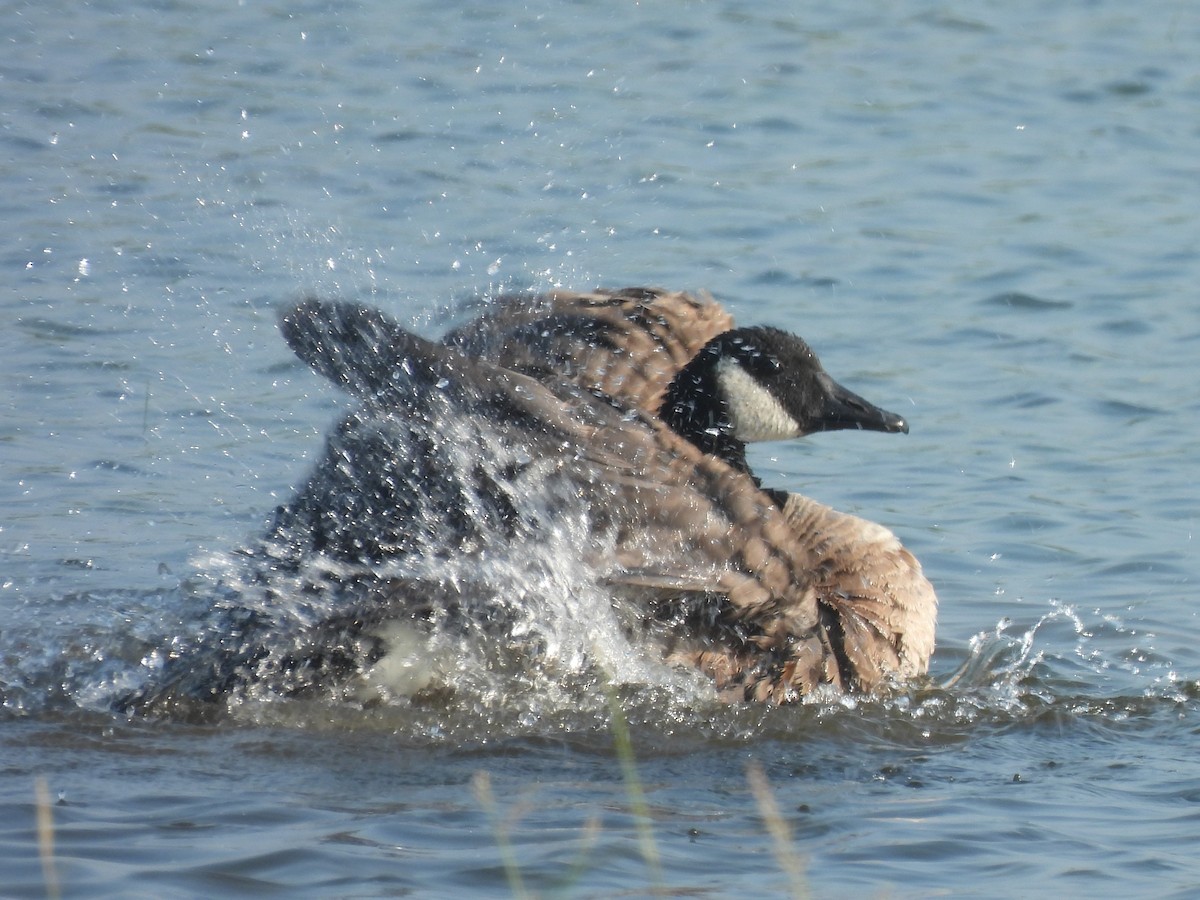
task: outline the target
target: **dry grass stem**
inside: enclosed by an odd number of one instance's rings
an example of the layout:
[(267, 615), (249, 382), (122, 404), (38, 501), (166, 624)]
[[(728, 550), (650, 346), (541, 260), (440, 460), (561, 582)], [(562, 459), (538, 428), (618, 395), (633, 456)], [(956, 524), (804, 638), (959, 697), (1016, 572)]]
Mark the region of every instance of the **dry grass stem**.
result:
[(615, 750), (621, 767), (623, 778), (636, 824), (638, 839), (642, 854), (651, 871), (655, 886), (662, 892), (664, 883), (660, 857), (654, 837), (650, 812), (638, 774), (627, 722), (615, 693), (610, 687), (607, 692), (610, 709), (610, 722), (613, 733)]
[(771, 836), (776, 860), (789, 879), (792, 896), (797, 897), (810, 897), (806, 879), (804, 862), (796, 853), (790, 829), (779, 808), (767, 778), (760, 764), (752, 761), (747, 764), (746, 771), (748, 783), (768, 832)]
[(507, 881), (513, 896), (522, 900), (533, 897), (525, 888), (514, 849), (509, 839), (508, 822), (502, 820), (492, 791), (489, 773), (485, 771), (477, 771), (472, 778), (472, 787), (478, 802), (487, 814), (491, 822), (495, 840), (500, 853)]
[(44, 776), (38, 776), (35, 780), (36, 826), (38, 846), (47, 896), (51, 900), (57, 900), (61, 895), (54, 858), (54, 830), (51, 799), (48, 784)]

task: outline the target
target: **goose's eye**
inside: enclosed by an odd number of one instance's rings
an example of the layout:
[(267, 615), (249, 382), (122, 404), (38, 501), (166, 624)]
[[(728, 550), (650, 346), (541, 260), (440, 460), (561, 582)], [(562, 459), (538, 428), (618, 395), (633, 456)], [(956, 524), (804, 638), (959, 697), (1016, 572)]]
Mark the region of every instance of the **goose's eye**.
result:
[(743, 364), (750, 373), (759, 376), (769, 375), (779, 371), (782, 367), (781, 362), (773, 355), (755, 351), (744, 358)]

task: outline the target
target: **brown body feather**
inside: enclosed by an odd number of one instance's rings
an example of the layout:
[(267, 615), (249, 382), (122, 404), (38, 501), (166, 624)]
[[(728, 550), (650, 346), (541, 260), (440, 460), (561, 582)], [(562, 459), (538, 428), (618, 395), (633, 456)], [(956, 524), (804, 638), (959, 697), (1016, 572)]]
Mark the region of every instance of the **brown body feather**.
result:
[(556, 291), (534, 297), (515, 295), (498, 298), (483, 316), (447, 334), (442, 341), (468, 355), (537, 377), (560, 378), (609, 397), (623, 406), (656, 413), (673, 378), (712, 338), (734, 327), (733, 317), (709, 296), (652, 288), (629, 288), (583, 293)]

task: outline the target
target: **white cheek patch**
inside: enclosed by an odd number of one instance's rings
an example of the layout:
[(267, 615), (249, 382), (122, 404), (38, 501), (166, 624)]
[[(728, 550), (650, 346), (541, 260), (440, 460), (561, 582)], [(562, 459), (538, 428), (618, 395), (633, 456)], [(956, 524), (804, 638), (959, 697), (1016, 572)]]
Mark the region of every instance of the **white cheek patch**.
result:
[(732, 419), (735, 437), (745, 442), (778, 440), (795, 438), (801, 436), (802, 430), (794, 418), (788, 414), (779, 401), (737, 362), (727, 359), (720, 359), (717, 365), (717, 379)]

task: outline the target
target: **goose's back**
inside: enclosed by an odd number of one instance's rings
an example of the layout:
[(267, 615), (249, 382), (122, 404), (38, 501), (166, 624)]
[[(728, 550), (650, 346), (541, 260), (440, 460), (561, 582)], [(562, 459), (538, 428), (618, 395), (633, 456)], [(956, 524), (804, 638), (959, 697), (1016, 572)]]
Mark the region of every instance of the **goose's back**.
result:
[(711, 339), (733, 327), (733, 317), (709, 295), (652, 288), (627, 288), (584, 293), (557, 291), (534, 297), (515, 295), (498, 298), (482, 316), (445, 335), (443, 342), (474, 358), (485, 359), (507, 369), (523, 372), (540, 379), (561, 378), (609, 397), (624, 407), (656, 413), (673, 378)]

